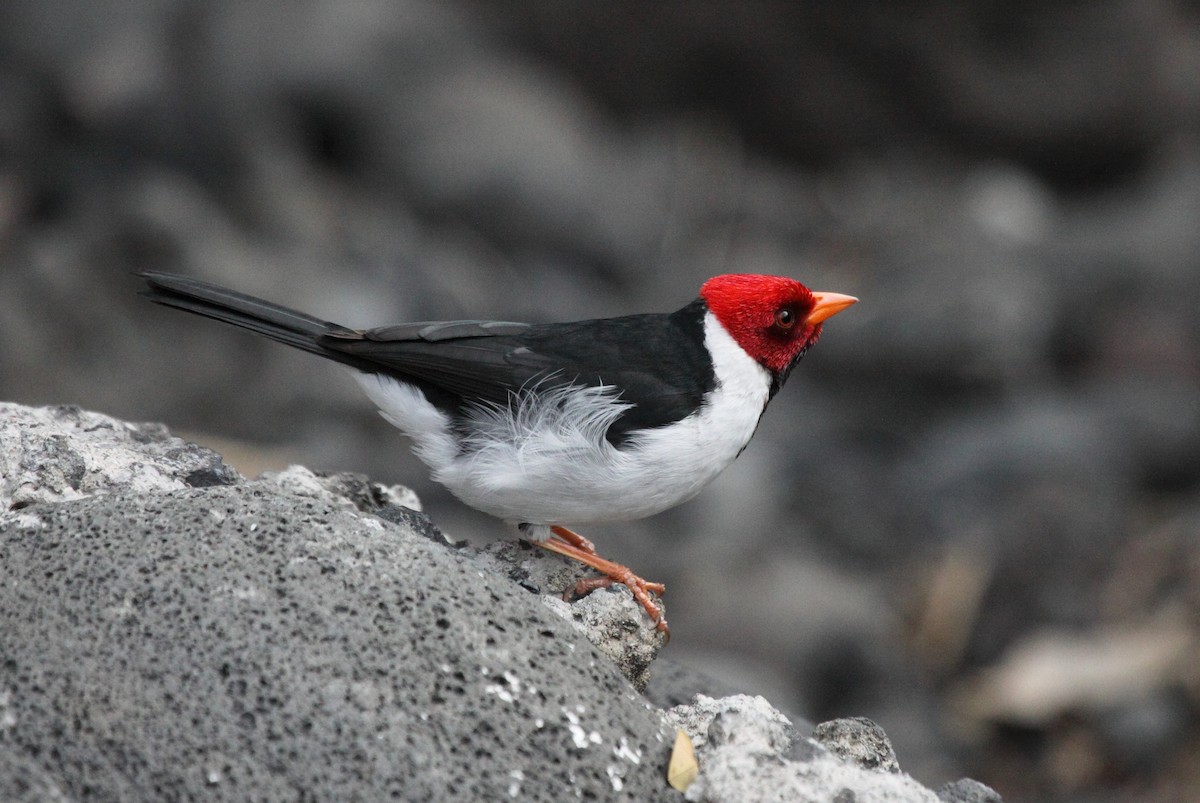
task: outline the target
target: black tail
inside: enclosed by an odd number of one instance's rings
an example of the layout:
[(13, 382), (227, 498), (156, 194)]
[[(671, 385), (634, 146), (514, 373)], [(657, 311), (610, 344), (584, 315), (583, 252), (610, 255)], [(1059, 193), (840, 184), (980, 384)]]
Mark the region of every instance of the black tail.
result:
[(136, 274), (147, 282), (147, 287), (139, 293), (154, 302), (224, 322), (296, 348), (356, 367), (363, 367), (362, 359), (324, 347), (320, 341), (324, 335), (345, 336), (355, 334), (352, 330), (270, 302), (189, 277), (157, 272), (143, 272)]

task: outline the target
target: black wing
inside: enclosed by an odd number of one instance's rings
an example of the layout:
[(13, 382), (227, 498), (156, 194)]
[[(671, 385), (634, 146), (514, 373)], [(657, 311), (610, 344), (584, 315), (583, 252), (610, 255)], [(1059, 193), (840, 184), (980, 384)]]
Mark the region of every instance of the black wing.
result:
[(483, 401), (505, 405), (521, 389), (611, 385), (619, 389), (621, 400), (635, 405), (611, 426), (608, 437), (614, 444), (624, 442), (632, 430), (667, 425), (692, 413), (715, 384), (715, 375), (703, 339), (704, 304), (698, 301), (671, 315), (656, 314), (541, 325), (498, 324), (491, 322), (452, 322), (441, 324), (411, 324), (348, 334), (338, 333), (319, 339), (323, 346), (371, 363), (377, 371), (431, 386), (456, 397), (459, 405)]
[(504, 405), (521, 389), (610, 385), (620, 389), (620, 399), (633, 405), (611, 427), (607, 438), (616, 445), (625, 441), (632, 430), (667, 425), (692, 413), (715, 384), (711, 361), (703, 344), (704, 304), (698, 300), (671, 315), (642, 315), (568, 323), (535, 325), (492, 321), (465, 321), (412, 323), (367, 330), (354, 330), (196, 279), (159, 273), (142, 273), (149, 287), (142, 293), (155, 302), (218, 320), (367, 372), (384, 374), (420, 386), (432, 403), (455, 415), (480, 402)]

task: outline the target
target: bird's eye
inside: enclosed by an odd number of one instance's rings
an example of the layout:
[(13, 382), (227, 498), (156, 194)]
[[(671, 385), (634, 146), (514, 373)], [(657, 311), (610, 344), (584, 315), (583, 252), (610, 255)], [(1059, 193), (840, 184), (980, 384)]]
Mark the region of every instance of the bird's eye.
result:
[(775, 315), (775, 325), (782, 329), (789, 329), (793, 327), (796, 321), (796, 313), (790, 308), (785, 307), (777, 311)]

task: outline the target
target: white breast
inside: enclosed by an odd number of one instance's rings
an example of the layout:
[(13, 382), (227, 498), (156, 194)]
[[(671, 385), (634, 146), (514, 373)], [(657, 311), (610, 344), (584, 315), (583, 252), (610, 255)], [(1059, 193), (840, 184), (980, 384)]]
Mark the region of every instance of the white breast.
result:
[(387, 419), (412, 438), (415, 452), (432, 470), (433, 476), (466, 504), (513, 523), (576, 524), (635, 519), (658, 513), (691, 498), (734, 460), (752, 436), (769, 397), (770, 373), (748, 356), (709, 312), (704, 321), (705, 341), (713, 357), (717, 385), (696, 412), (674, 424), (649, 431), (616, 449), (603, 436), (608, 427), (628, 407), (611, 387), (574, 388), (525, 392), (511, 407), (478, 409), (472, 418), (472, 435), (464, 441), (452, 432), (449, 418), (428, 402), (416, 387), (380, 375), (356, 374), (357, 379)]

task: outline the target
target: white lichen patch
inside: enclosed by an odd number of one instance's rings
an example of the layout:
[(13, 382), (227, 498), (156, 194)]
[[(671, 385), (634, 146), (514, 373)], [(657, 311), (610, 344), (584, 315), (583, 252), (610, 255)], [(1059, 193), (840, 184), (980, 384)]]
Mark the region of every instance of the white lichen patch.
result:
[(26, 531), (33, 531), (45, 529), (47, 525), (38, 515), (28, 512), (15, 512), (0, 516), (0, 525), (6, 526), (10, 521), (16, 529)]
[[(494, 694), (503, 702), (512, 703), (522, 693), (522, 683), (516, 675), (506, 670), (502, 673), (503, 683), (495, 683), (487, 685), (484, 690), (486, 694)], [(486, 676), (489, 672), (486, 667), (481, 667), (482, 674)]]
[(511, 703), (515, 701), (515, 696), (506, 688), (498, 684), (489, 684), (484, 690), (486, 694), (495, 694), (502, 702)]
[[(576, 748), (585, 749), (591, 745), (599, 745), (602, 741), (601, 735), (595, 730), (589, 732), (583, 728), (579, 715), (564, 708), (562, 710), (568, 721), (568, 730), (572, 736), (572, 740)], [(575, 706), (582, 712), (583, 706)]]
[(15, 714), (11, 709), (12, 703), (12, 693), (8, 689), (0, 693), (0, 731), (13, 728), (17, 723), (17, 718)]
[(130, 595), (126, 595), (120, 603), (107, 607), (103, 610), (103, 614), (108, 618), (116, 620), (123, 620), (128, 619), (136, 615), (137, 611)]
[(642, 754), (640, 749), (631, 748), (626, 737), (621, 737), (618, 744), (613, 749), (614, 756), (628, 761), (636, 765), (641, 763)]
[(510, 797), (515, 798), (519, 797), (521, 793), (521, 784), (525, 777), (523, 771), (519, 769), (514, 769), (509, 772), (509, 776), (512, 780), (509, 785), (507, 791)]
[(237, 587), (228, 587), (226, 589), (230, 596), (237, 600), (244, 601), (255, 601), (263, 598), (263, 594), (259, 588), (252, 586), (239, 586)]

